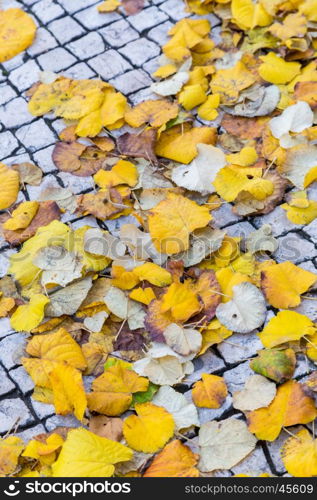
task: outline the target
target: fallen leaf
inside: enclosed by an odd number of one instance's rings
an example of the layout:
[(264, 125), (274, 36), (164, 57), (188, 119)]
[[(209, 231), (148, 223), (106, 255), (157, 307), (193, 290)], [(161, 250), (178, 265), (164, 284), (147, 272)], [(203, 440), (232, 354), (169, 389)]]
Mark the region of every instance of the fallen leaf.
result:
[(255, 447), (257, 439), (248, 431), (245, 422), (234, 418), (230, 418), (219, 422), (213, 421), (203, 424), (200, 429), (199, 434), (200, 457), (199, 468), (202, 472), (211, 472), (218, 469), (223, 469), (227, 470), (231, 468), (252, 452)]
[(117, 146), (120, 154), (128, 156), (135, 158), (143, 158), (155, 164), (158, 162), (154, 149), (156, 143), (157, 133), (156, 129), (148, 128), (139, 133), (135, 134), (131, 133), (126, 133), (121, 135), (117, 140)]
[(110, 418), (106, 416), (96, 415), (98, 416), (92, 416), (89, 421), (89, 430), (98, 436), (113, 440), (119, 442), (123, 439), (123, 421), (119, 418)]
[(53, 399), (56, 413), (62, 415), (66, 415), (73, 412), (75, 416), (79, 421), (82, 421), (87, 405), (87, 401), (81, 373), (70, 365), (65, 365), (59, 364), (53, 368), (49, 375), (49, 378), (53, 394)]
[(111, 477), (115, 469), (113, 464), (130, 460), (134, 454), (128, 447), (116, 442), (97, 435), (83, 428), (79, 428), (70, 430), (57, 461), (52, 465), (53, 477), (75, 477), (93, 477)]
[(179, 440), (175, 440), (165, 446), (161, 452), (157, 454), (150, 466), (146, 470), (142, 477), (199, 477), (199, 472), (196, 466), (198, 459), (198, 455), (195, 454)]
[(255, 434), (258, 439), (270, 441), (274, 441), (279, 435), (282, 428), (298, 424), (303, 424), (311, 422), (316, 418), (317, 412), (313, 400), (305, 395), (301, 385), (293, 379), (278, 387), (276, 395), (271, 404), (266, 408), (261, 408), (253, 411), (248, 414), (248, 426), (250, 431)]
[(221, 377), (204, 373), (202, 375), (202, 380), (195, 383), (192, 391), (192, 395), (194, 403), (199, 407), (206, 408), (210, 408), (214, 409), (219, 408), (223, 405), (228, 393), (226, 385), (224, 379)]
[(12, 58), (29, 47), (32, 43), (34, 39), (36, 31), (36, 26), (32, 17), (18, 7), (0, 11), (0, 24), (1, 28), (0, 33), (0, 43), (1, 47), (0, 54), (0, 62), (4, 62)]
[(265, 300), (261, 292), (253, 285), (247, 282), (244, 282), (233, 287), (233, 297), (231, 301), (225, 303), (219, 304), (216, 310), (216, 315), (221, 324), (230, 330), (241, 333), (248, 333), (262, 325), (266, 316), (266, 307)]
[(281, 454), (282, 460), (288, 473), (295, 477), (312, 477), (317, 475), (317, 440), (313, 438), (307, 429), (303, 429), (298, 432), (286, 440), (281, 450)]
[(250, 368), (257, 373), (266, 377), (278, 383), (280, 383), (292, 378), (296, 364), (296, 357), (294, 351), (291, 349), (282, 350), (272, 349), (266, 349), (257, 352), (258, 356), (252, 359), (250, 363)]
[(260, 375), (253, 375), (246, 380), (245, 385), (242, 391), (238, 391), (233, 394), (233, 407), (237, 409), (242, 411), (246, 411), (255, 410), (259, 408), (266, 407), (271, 403), (274, 398), (276, 394), (276, 388), (275, 384), (269, 381), (264, 377)]
[(0, 163), (0, 182), (3, 187), (1, 195), (0, 210), (8, 208), (16, 201), (18, 195), (19, 189), (19, 173), (3, 164), (4, 163)]
[(175, 424), (172, 416), (164, 409), (151, 403), (145, 403), (141, 404), (135, 404), (135, 410), (137, 414), (129, 416), (124, 420), (123, 431), (124, 437), (128, 444), (130, 446), (137, 451), (141, 451), (147, 453), (153, 453), (162, 448), (173, 435)]
[(291, 262), (287, 261), (282, 263), (272, 265), (262, 272), (261, 279), (261, 287), (268, 301), (274, 308), (287, 309), (291, 307), (295, 307), (299, 305), (301, 301), (300, 295), (306, 292), (317, 280), (317, 274), (305, 270), (295, 265)]
[(92, 276), (88, 276), (76, 282), (69, 285), (62, 289), (52, 293), (49, 297), (49, 303), (46, 307), (46, 315), (53, 317), (59, 317), (65, 314), (70, 315), (74, 314), (80, 306), (86, 297), (88, 292), (92, 285)]
[(294, 311), (279, 311), (269, 322), (259, 334), (262, 344), (267, 348), (271, 348), (289, 341), (298, 340), (302, 337), (308, 335), (313, 335), (316, 330), (312, 321), (307, 317)]
[(158, 128), (177, 116), (178, 112), (178, 107), (176, 103), (172, 103), (167, 100), (148, 100), (150, 101), (145, 101), (137, 105), (132, 109), (127, 111), (125, 115), (125, 119), (128, 124), (132, 127), (139, 127), (143, 125), (148, 124), (155, 128)]
[(22, 439), (14, 435), (0, 439), (0, 473), (1, 477), (12, 476), (16, 471), (18, 467), (18, 461), (21, 454), (24, 448), (24, 444)]
[(10, 319), (10, 323), (12, 327), (17, 331), (30, 331), (41, 323), (44, 318), (44, 309), (49, 300), (45, 295), (41, 294), (33, 294), (28, 304), (19, 306), (16, 310), (12, 315)]
[(172, 322), (164, 331), (163, 335), (164, 335), (167, 344), (176, 352), (182, 355), (187, 356), (192, 353), (196, 353), (200, 351), (202, 341), (200, 333), (196, 330), (187, 328), (183, 328)]

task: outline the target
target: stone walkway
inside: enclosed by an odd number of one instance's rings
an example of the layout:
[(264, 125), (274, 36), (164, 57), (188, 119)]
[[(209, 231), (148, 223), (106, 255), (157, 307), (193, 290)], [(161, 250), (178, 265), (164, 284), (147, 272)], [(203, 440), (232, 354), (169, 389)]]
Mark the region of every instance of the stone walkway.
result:
[[(134, 104), (152, 96), (148, 88), (151, 82), (151, 74), (157, 67), (157, 57), (167, 38), (167, 32), (174, 23), (186, 16), (183, 0), (147, 0), (145, 10), (134, 16), (126, 17), (120, 13), (99, 14), (96, 8), (97, 0), (2, 0), (1, 8), (22, 7), (31, 14), (39, 26), (35, 43), (25, 52), (0, 66), (0, 160), (9, 165), (26, 161), (30, 161), (40, 166), (44, 173), (42, 184), (38, 187), (27, 186), (19, 195), (19, 201), (37, 199), (40, 192), (47, 186), (69, 187), (75, 194), (92, 191), (92, 178), (81, 178), (57, 171), (51, 159), (52, 150), (58, 139), (58, 132), (64, 128), (64, 122), (51, 116), (36, 119), (28, 113), (24, 92), (37, 80), (39, 71), (49, 70), (74, 78), (101, 78), (108, 81), (129, 98), (130, 102)], [(38, 433), (49, 431), (58, 425), (79, 425), (75, 418), (54, 416), (54, 407), (31, 401), (33, 383), (19, 363), (25, 341), (24, 334), (11, 332), (9, 319), (0, 319), (0, 436), (10, 430), (19, 417), (18, 434), (27, 440)], [(229, 235), (246, 235), (264, 223), (271, 223), (274, 235), (280, 241), (280, 248), (274, 257), (277, 261), (291, 260), (308, 270), (317, 272), (317, 219), (303, 229), (290, 223), (285, 216), (285, 212), (279, 206), (268, 215), (240, 222), (240, 218), (232, 214), (230, 205), (226, 204), (214, 214), (216, 225), (224, 227)], [(185, 382), (189, 384), (199, 379), (202, 372), (214, 373), (223, 375), (231, 392), (240, 389), (251, 372), (248, 361), (262, 346), (256, 334), (245, 336), (235, 333), (228, 343), (222, 343), (214, 352), (210, 350), (196, 361), (196, 371)], [(259, 444), (254, 452), (245, 460), (232, 469), (232, 474), (253, 471), (257, 473), (268, 472), (280, 475), (285, 472), (279, 456), (279, 448), (288, 435), (283, 432), (279, 439), (270, 445)], [(220, 410), (200, 409), (202, 422), (214, 418), (220, 419), (237, 413), (231, 407), (231, 395)], [(8, 258), (14, 251), (0, 238), (0, 277), (5, 275), (8, 265)], [(299, 356), (296, 377), (301, 379), (314, 369), (314, 365)], [(298, 311), (316, 320), (316, 302), (304, 299)], [(91, 217), (77, 218), (73, 217), (62, 221), (71, 220), (75, 228), (85, 224), (96, 226), (96, 220)], [(216, 38), (219, 22), (214, 16), (207, 16), (211, 21)], [(316, 182), (309, 190), (313, 198), (317, 198)], [(90, 381), (86, 376), (88, 386)]]

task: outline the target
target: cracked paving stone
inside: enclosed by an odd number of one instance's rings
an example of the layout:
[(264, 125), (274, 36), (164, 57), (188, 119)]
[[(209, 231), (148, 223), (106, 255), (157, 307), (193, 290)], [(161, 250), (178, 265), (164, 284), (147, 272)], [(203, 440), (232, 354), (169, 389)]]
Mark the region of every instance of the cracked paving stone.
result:
[[(221, 407), (217, 409), (202, 408), (196, 407), (198, 412), (199, 420), (201, 425), (205, 423), (216, 419), (217, 420), (221, 418), (226, 412), (232, 408), (232, 398), (229, 394)], [(184, 395), (189, 403), (193, 403), (192, 396), (192, 392), (191, 390), (184, 393)]]
[(47, 433), (45, 428), (42, 424), (38, 424), (38, 425), (17, 433), (16, 436), (21, 438), (25, 443), (27, 443), (32, 439), (39, 434)]
[(86, 59), (91, 58), (105, 51), (105, 44), (102, 38), (99, 33), (89, 33), (81, 38), (68, 44), (68, 45), (65, 47), (81, 61)]
[(11, 392), (16, 389), (15, 385), (14, 384), (8, 377), (6, 374), (5, 370), (0, 366), (0, 378), (1, 382), (0, 387), (0, 396), (3, 396)]
[(223, 377), (230, 392), (232, 394), (237, 391), (243, 390), (245, 383), (246, 379), (255, 374), (251, 369), (249, 365), (249, 361), (240, 364), (234, 368), (223, 373)]
[(30, 393), (34, 388), (34, 383), (30, 377), (22, 366), (21, 366), (10, 371), (10, 376), (14, 381), (18, 387), (19, 389), (24, 395)]
[(278, 262), (291, 261), (295, 264), (299, 263), (305, 260), (310, 259), (315, 256), (317, 256), (317, 250), (314, 245), (314, 244), (307, 240), (297, 233), (293, 233), (293, 232), (279, 238), (278, 239), (279, 246), (277, 250), (273, 255), (274, 259)]
[(257, 445), (255, 449), (243, 460), (231, 469), (234, 474), (240, 474), (254, 473), (258, 476), (260, 473), (269, 472), (270, 470), (267, 460), (263, 451), (260, 445)]
[(95, 57), (89, 61), (89, 66), (96, 71), (97, 74), (106, 81), (132, 68), (129, 62), (127, 61), (119, 54), (114, 50), (108, 50), (108, 51)]
[(48, 432), (52, 431), (57, 427), (85, 427), (82, 423), (77, 420), (74, 416), (67, 416), (55, 415), (53, 416), (48, 418), (45, 422), (45, 428), (46, 426)]
[(19, 419), (19, 427), (28, 425), (35, 421), (30, 411), (25, 404), (21, 399), (16, 398), (14, 399), (8, 399), (0, 401), (0, 433), (4, 433), (14, 428)]
[(216, 347), (224, 359), (226, 363), (231, 364), (243, 361), (255, 355), (257, 351), (263, 348), (262, 344), (259, 337), (256, 332), (254, 332), (247, 334), (234, 334), (227, 340), (225, 340), (220, 344)]
[(217, 356), (210, 348), (200, 357), (193, 360), (194, 368), (194, 372), (186, 377), (183, 382), (190, 385), (197, 381), (201, 379), (202, 373), (213, 373), (223, 369), (225, 365), (222, 359)]
[(9, 370), (17, 365), (20, 365), (20, 358), (23, 353), (24, 348), (26, 344), (26, 335), (22, 333), (16, 333), (6, 337), (0, 341), (0, 360), (7, 370)]

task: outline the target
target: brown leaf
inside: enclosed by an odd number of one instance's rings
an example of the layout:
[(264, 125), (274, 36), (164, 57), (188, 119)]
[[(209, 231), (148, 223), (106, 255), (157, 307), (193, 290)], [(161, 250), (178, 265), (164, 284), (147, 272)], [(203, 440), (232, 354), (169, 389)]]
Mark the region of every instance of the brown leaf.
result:
[(52, 155), (53, 161), (58, 169), (64, 172), (68, 172), (80, 177), (84, 177), (92, 175), (98, 171), (103, 165), (106, 155), (107, 154), (95, 147), (87, 147), (81, 143), (75, 142), (68, 143), (64, 142), (60, 142), (55, 145)]
[(40, 202), (38, 211), (28, 227), (24, 229), (18, 230), (9, 230), (3, 229), (2, 224), (11, 217), (8, 213), (0, 216), (1, 229), (3, 234), (4, 239), (8, 242), (13, 246), (17, 246), (30, 238), (35, 235), (36, 232), (39, 227), (47, 225), (54, 220), (60, 220), (60, 210), (57, 204), (53, 201), (47, 201), (45, 202)]
[(138, 134), (126, 133), (120, 136), (117, 140), (117, 146), (120, 154), (127, 156), (141, 158), (143, 158), (157, 165), (158, 161), (154, 151), (155, 144), (157, 135), (157, 130), (149, 128)]
[(62, 130), (59, 134), (59, 137), (62, 141), (70, 143), (75, 142), (76, 142), (77, 138), (77, 136), (75, 132), (77, 127), (77, 125), (71, 125)]
[(144, 1), (146, 0), (122, 0), (121, 2), (125, 10), (127, 15), (134, 15), (140, 12), (144, 7)]
[(111, 197), (111, 201), (109, 201), (109, 191), (100, 191), (97, 193), (91, 193), (85, 194), (78, 196), (77, 201), (78, 211), (84, 214), (90, 214), (102, 220), (106, 220), (112, 216), (121, 212), (122, 208), (116, 205), (123, 205), (123, 199), (119, 193), (114, 187), (109, 190)]
[(25, 162), (26, 163), (16, 164), (12, 165), (12, 169), (17, 171), (18, 173), (19, 171), (20, 178), (20, 182), (23, 184), (29, 184), (35, 186), (36, 186), (40, 185), (43, 175), (42, 170), (38, 167), (35, 165), (31, 163)]
[(228, 114), (225, 114), (222, 120), (221, 125), (227, 132), (241, 139), (255, 139), (261, 137), (262, 133), (266, 126), (268, 118), (249, 118), (232, 116)]
[(306, 101), (314, 110), (317, 106), (317, 82), (314, 82), (304, 81), (302, 82), (298, 82), (295, 86), (294, 97), (295, 97), (297, 101)]
[(111, 418), (103, 415), (94, 416), (90, 418), (89, 425), (89, 430), (97, 435), (111, 440), (120, 442), (123, 436), (123, 421), (119, 418)]

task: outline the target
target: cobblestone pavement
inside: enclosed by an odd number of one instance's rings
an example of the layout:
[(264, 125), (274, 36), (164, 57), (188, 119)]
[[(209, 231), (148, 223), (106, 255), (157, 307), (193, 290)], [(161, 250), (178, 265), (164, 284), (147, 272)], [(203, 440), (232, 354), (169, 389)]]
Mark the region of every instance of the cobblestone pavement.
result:
[[(9, 165), (16, 162), (30, 161), (40, 166), (44, 173), (42, 184), (38, 187), (27, 186), (19, 195), (19, 201), (37, 199), (39, 192), (49, 185), (67, 187), (77, 194), (92, 190), (92, 178), (81, 178), (57, 171), (51, 159), (51, 152), (58, 137), (57, 133), (65, 127), (63, 121), (50, 116), (43, 118), (35, 118), (28, 113), (24, 92), (36, 81), (40, 70), (50, 70), (74, 78), (94, 78), (99, 76), (108, 81), (129, 98), (130, 102), (134, 104), (153, 96), (148, 89), (161, 47), (167, 41), (167, 30), (177, 21), (188, 15), (181, 0), (147, 0), (145, 10), (134, 16), (126, 17), (120, 13), (98, 14), (96, 0), (2, 0), (1, 8), (22, 7), (31, 14), (39, 26), (35, 43), (28, 50), (0, 66), (0, 160)], [(54, 415), (54, 407), (30, 400), (34, 383), (20, 365), (19, 361), (25, 342), (24, 334), (11, 332), (9, 319), (0, 319), (0, 432), (1, 436), (13, 427), (20, 416), (18, 434), (27, 440), (32, 436), (52, 429), (58, 425), (74, 426), (79, 424), (73, 417), (62, 417)], [(270, 223), (281, 247), (273, 257), (278, 261), (291, 260), (307, 270), (317, 271), (317, 219), (304, 228), (291, 224), (285, 216), (285, 212), (279, 207), (266, 216), (243, 221), (231, 213), (231, 206), (227, 204), (214, 213), (216, 225), (226, 228), (229, 235), (246, 235), (264, 223)], [(223, 375), (231, 392), (240, 389), (251, 372), (248, 361), (262, 346), (256, 333), (246, 336), (236, 334), (213, 351), (210, 350), (196, 361), (196, 371), (184, 382), (190, 384), (199, 379), (202, 372), (214, 373)], [(280, 447), (288, 435), (283, 432), (277, 440), (269, 445), (259, 443), (255, 451), (233, 469), (232, 473), (241, 473), (249, 471), (266, 472), (281, 475), (285, 473), (279, 454)], [(230, 394), (220, 410), (199, 409), (202, 421), (224, 418), (240, 412), (232, 410)], [(0, 277), (5, 275), (8, 265), (8, 258), (14, 251), (0, 238)], [(316, 302), (304, 299), (296, 310), (316, 320)], [(313, 369), (314, 365), (299, 356), (296, 377), (303, 378)], [(63, 222), (71, 220), (75, 228), (85, 224), (96, 225), (96, 221), (93, 217), (76, 218), (72, 216)], [(217, 39), (219, 21), (211, 15), (213, 34)], [(316, 182), (309, 190), (313, 198), (317, 198)], [(87, 386), (91, 381), (86, 377)]]

